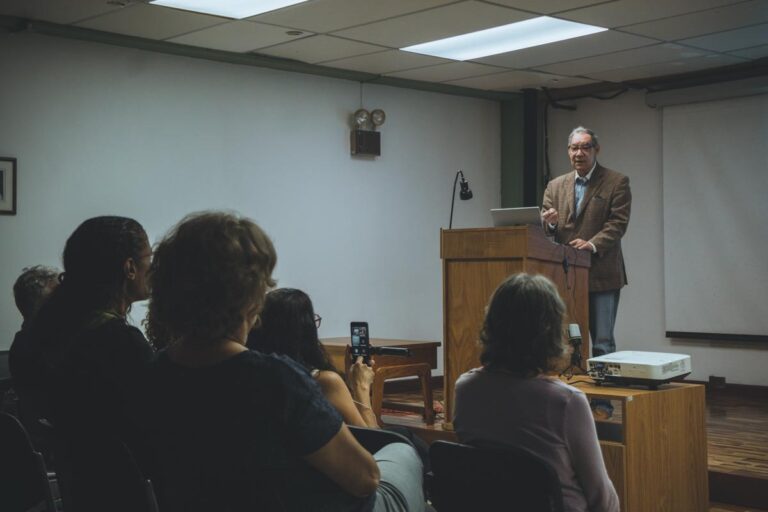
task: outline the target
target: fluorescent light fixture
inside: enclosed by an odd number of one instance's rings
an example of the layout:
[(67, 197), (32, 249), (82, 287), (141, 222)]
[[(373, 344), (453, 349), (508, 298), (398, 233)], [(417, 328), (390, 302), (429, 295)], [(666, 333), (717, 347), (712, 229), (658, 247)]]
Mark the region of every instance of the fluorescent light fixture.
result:
[(510, 24), (403, 48), (400, 50), (463, 61), (503, 53), (511, 52), (525, 48), (547, 44), (559, 41), (583, 36), (609, 30), (605, 28), (544, 16)]
[(151, 4), (190, 11), (238, 19), (242, 19), (303, 2), (308, 0), (150, 0)]

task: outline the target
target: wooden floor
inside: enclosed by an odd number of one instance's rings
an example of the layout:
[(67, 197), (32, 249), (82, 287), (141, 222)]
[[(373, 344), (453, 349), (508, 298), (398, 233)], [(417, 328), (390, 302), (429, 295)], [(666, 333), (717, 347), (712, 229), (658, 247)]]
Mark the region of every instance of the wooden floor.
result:
[(724, 504), (712, 503), (709, 509), (709, 512), (767, 512), (764, 510), (752, 508), (747, 508), (736, 506)]
[[(708, 455), (710, 474), (719, 473), (758, 480), (768, 487), (768, 397), (765, 393), (745, 392), (740, 387), (707, 392)], [(421, 425), (420, 416), (416, 414), (421, 409), (420, 395), (409, 392), (388, 393), (385, 403), (385, 421), (389, 418), (399, 424), (410, 425)], [(710, 512), (768, 512), (768, 502), (759, 508), (749, 508), (712, 502)], [(428, 440), (445, 438), (451, 435), (442, 431), (443, 414), (437, 414), (436, 425), (427, 431)], [(433, 390), (437, 407), (442, 405), (442, 389)], [(388, 409), (387, 405), (394, 405), (399, 408), (403, 407), (411, 412)], [(621, 419), (614, 417), (612, 421)]]
[(768, 397), (750, 396), (739, 392), (708, 392), (707, 401), (707, 417), (709, 460), (710, 470), (737, 475), (765, 478), (768, 486)]

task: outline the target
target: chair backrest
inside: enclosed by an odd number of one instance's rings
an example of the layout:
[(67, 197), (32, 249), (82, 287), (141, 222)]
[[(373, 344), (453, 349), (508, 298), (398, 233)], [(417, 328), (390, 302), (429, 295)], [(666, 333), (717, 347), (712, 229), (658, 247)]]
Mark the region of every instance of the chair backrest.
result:
[(115, 512), (157, 512), (158, 507), (151, 481), (144, 476), (129, 448), (122, 441), (110, 436), (93, 435), (88, 437), (59, 437), (55, 451), (59, 479), (65, 510), (73, 509), (79, 512), (94, 512), (108, 510)]
[(474, 510), (503, 510), (532, 512), (563, 512), (562, 488), (555, 470), (540, 458), (523, 450), (505, 447), (477, 447), (444, 441), (435, 441), (429, 449), (433, 476), (431, 480), (430, 498), (435, 509), (439, 512)]
[(34, 451), (32, 444), (22, 424), (14, 417), (0, 412), (0, 510), (10, 512), (34, 510), (49, 512), (56, 512), (46, 470), (42, 455)]
[(392, 431), (352, 426), (348, 427), (356, 439), (369, 453), (374, 454), (386, 445), (398, 442), (408, 444), (413, 446), (413, 444), (409, 439), (402, 435)]

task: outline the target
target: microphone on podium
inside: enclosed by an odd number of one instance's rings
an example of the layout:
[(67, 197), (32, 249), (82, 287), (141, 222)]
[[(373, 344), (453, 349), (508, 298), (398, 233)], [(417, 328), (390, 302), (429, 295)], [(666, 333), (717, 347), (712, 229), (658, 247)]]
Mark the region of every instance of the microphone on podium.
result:
[(456, 174), (453, 186), (451, 209), (448, 229), (452, 229), (452, 221), (454, 208), (456, 187), (458, 181), (460, 187), (460, 192), (459, 196), (461, 200), (468, 200), (472, 199), (473, 195), (468, 182), (465, 178), (462, 171), (458, 170)]

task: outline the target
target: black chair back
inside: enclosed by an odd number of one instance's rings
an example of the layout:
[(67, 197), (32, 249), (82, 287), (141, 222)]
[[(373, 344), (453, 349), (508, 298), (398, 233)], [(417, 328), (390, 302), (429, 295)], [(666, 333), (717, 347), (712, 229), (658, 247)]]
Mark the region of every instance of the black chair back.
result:
[(540, 458), (522, 450), (505, 447), (477, 447), (444, 441), (435, 441), (429, 449), (433, 475), (430, 486), (430, 498), (435, 509), (439, 512), (446, 512), (478, 510), (501, 510), (528, 512), (563, 512), (562, 491), (558, 476), (553, 468)]
[(61, 436), (58, 432), (55, 453), (59, 480), (65, 511), (72, 510), (79, 512), (100, 512), (107, 510), (114, 512), (158, 512), (158, 507), (152, 483), (143, 474), (130, 450), (123, 442), (113, 437), (93, 435), (87, 437), (73, 436)]
[(32, 510), (55, 512), (55, 507), (45, 465), (41, 454), (35, 451), (27, 434), (20, 422), (14, 417), (0, 412), (0, 510), (7, 512), (22, 512)]
[(352, 426), (348, 427), (356, 439), (369, 453), (374, 454), (386, 445), (398, 442), (407, 444), (413, 446), (413, 443), (406, 437), (398, 433), (386, 430)]

